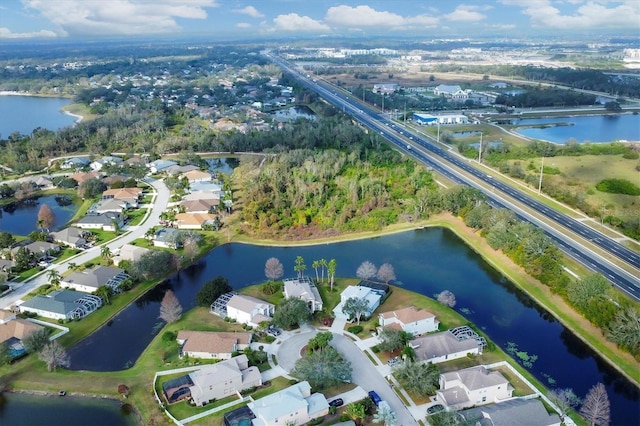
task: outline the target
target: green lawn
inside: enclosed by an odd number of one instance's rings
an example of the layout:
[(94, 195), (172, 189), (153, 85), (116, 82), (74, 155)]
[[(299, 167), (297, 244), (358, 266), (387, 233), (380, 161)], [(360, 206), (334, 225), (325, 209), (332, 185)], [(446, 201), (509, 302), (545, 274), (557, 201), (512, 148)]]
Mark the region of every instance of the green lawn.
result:
[(135, 226), (139, 225), (147, 212), (147, 209), (143, 208), (141, 208), (137, 209), (131, 210), (126, 213), (129, 218), (128, 226)]

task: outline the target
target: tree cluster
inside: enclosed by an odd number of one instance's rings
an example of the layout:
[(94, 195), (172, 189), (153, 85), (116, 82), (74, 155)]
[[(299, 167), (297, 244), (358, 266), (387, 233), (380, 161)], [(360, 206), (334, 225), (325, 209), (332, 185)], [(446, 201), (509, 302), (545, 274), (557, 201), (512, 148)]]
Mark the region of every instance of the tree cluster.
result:
[(320, 390), (337, 385), (345, 381), (350, 381), (352, 372), (350, 362), (346, 361), (338, 351), (330, 346), (326, 346), (323, 350), (310, 352), (296, 361), (294, 369), (291, 371), (291, 375), (300, 380), (307, 380), (314, 389)]
[(296, 298), (285, 298), (278, 306), (275, 311), (273, 318), (273, 324), (278, 327), (286, 329), (291, 329), (296, 328), (305, 323), (309, 322), (311, 319), (311, 312), (308, 306), (303, 300)]

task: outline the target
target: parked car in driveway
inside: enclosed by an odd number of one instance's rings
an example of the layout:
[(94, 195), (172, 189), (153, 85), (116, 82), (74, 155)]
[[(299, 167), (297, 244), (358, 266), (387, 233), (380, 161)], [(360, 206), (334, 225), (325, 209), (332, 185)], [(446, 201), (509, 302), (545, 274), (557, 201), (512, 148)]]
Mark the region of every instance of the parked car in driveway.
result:
[(435, 414), (441, 412), (445, 410), (444, 406), (440, 404), (436, 404), (427, 408), (427, 413), (428, 415)]
[(337, 398), (328, 402), (329, 405), (335, 407), (339, 407), (345, 404), (342, 398)]
[(279, 336), (281, 334), (281, 330), (277, 328), (273, 327), (269, 327), (267, 330), (267, 334), (268, 334), (275, 337)]
[(369, 396), (376, 406), (378, 406), (382, 400), (378, 394), (374, 391), (369, 391), (368, 394)]

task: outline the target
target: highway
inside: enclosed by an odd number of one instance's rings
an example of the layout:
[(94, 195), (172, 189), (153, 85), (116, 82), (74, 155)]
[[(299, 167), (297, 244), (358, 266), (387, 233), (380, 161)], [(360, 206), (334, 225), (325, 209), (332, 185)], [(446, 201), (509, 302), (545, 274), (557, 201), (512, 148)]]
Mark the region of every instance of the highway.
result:
[[(541, 228), (558, 243), (559, 247), (568, 255), (578, 261), (590, 270), (601, 273), (614, 285), (637, 300), (640, 300), (640, 255), (623, 246), (610, 238), (572, 218), (551, 208), (513, 187), (487, 174), (473, 166), (470, 161), (453, 154), (437, 145), (428, 137), (418, 135), (403, 128), (376, 110), (361, 105), (359, 101), (329, 85), (311, 78), (306, 74), (292, 67), (282, 59), (266, 53), (267, 57), (299, 80), (301, 84), (320, 95), (326, 100), (352, 116), (369, 128), (377, 132), (392, 144), (436, 171), (453, 182), (466, 184), (478, 189), (484, 193), (493, 205), (512, 210), (521, 218)], [(552, 221), (629, 265), (634, 273), (629, 272), (600, 255), (575, 238), (531, 213), (530, 209)]]

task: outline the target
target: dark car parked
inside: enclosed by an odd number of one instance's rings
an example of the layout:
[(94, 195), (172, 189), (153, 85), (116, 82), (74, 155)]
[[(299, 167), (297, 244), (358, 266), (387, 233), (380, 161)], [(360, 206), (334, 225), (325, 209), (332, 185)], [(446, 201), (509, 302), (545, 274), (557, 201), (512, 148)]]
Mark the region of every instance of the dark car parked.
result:
[(344, 403), (343, 399), (339, 398), (333, 400), (328, 402), (329, 405), (335, 407), (339, 407), (343, 405)]
[(374, 391), (369, 391), (368, 394), (369, 396), (377, 407), (382, 400), (378, 394)]

